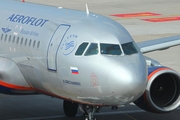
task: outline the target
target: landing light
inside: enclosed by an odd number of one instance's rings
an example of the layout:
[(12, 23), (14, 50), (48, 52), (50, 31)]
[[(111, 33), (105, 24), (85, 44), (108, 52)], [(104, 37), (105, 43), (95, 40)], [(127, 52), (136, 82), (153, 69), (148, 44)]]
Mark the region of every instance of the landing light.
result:
[(58, 9), (62, 9), (64, 7), (58, 7)]

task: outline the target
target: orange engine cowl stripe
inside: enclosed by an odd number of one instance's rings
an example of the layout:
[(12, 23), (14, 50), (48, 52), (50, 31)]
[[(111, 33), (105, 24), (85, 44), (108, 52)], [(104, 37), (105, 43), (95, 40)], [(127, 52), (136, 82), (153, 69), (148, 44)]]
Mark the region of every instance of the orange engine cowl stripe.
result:
[(0, 85), (5, 87), (17, 90), (30, 91), (35, 90), (31, 87), (20, 86), (8, 83), (1, 80), (0, 81)]
[(156, 73), (162, 70), (170, 70), (170, 68), (164, 68), (166, 67), (162, 68), (159, 68), (152, 72), (148, 77), (148, 82), (152, 76)]

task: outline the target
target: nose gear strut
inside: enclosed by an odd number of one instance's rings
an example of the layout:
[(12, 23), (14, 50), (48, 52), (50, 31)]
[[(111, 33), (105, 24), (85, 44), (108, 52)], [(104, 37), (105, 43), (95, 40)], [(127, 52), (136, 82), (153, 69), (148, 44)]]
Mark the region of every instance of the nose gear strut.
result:
[(85, 117), (85, 120), (96, 120), (95, 116), (94, 118), (94, 113), (97, 112), (99, 112), (100, 108), (99, 106), (93, 106), (87, 105), (83, 105), (82, 104), (81, 109), (84, 113)]

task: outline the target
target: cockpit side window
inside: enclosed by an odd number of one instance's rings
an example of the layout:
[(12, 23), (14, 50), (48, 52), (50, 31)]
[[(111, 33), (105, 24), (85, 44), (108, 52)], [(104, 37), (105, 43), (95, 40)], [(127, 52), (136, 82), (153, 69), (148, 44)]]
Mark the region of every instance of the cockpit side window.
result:
[(124, 52), (125, 55), (129, 55), (133, 54), (138, 53), (138, 52), (133, 43), (131, 42), (123, 44), (122, 43), (122, 48)]
[(83, 54), (85, 50), (89, 43), (85, 42), (81, 44), (78, 48), (75, 54), (75, 55), (79, 56)]
[(98, 49), (98, 44), (96, 43), (91, 43), (85, 54), (85, 56), (95, 55), (98, 54), (99, 50)]
[(117, 44), (107, 44), (101, 43), (100, 46), (101, 50), (101, 54), (112, 55), (121, 55), (122, 53), (122, 52), (119, 45)]

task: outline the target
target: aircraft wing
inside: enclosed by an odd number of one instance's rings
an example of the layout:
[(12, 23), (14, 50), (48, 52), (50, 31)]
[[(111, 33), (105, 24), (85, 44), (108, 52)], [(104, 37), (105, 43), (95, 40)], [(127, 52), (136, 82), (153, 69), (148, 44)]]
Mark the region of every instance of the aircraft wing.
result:
[(160, 50), (169, 49), (167, 48), (175, 46), (180, 45), (180, 35), (176, 36), (166, 37), (165, 38), (155, 39), (142, 42), (137, 42), (137, 44), (139, 48), (142, 53), (146, 53), (151, 52), (156, 50)]

